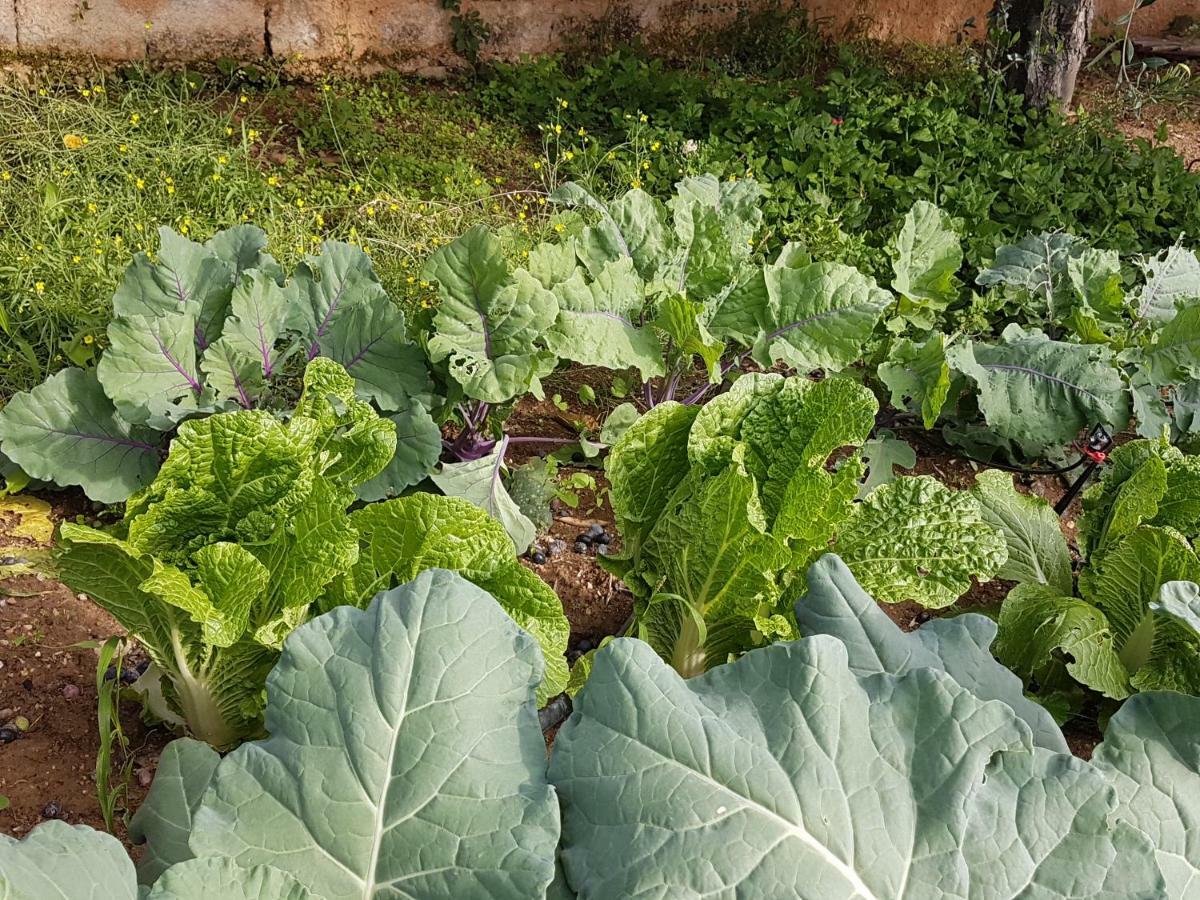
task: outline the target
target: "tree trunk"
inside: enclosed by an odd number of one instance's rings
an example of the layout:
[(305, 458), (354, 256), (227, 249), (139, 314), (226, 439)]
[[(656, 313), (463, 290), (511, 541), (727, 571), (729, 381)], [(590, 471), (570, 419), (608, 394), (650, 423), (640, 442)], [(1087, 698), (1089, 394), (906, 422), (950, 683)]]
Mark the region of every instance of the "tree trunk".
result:
[(994, 22), (999, 24), (1007, 21), (1007, 28), (1015, 34), (1015, 43), (1011, 49), (1020, 58), (1005, 74), (1009, 88), (1024, 95), (1027, 106), (1043, 109), (1056, 99), (1065, 105), (1070, 103), (1079, 69), (1086, 53), (1087, 41), (1095, 10), (1095, 0), (996, 0), (993, 12)]

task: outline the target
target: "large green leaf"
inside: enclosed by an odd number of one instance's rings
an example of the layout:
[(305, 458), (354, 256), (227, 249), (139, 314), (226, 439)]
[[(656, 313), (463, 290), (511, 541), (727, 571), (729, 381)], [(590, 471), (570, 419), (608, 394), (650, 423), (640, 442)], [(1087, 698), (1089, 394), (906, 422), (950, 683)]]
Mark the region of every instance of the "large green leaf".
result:
[(597, 653), (589, 682), (577, 698), (573, 717), (557, 736), (549, 774), (563, 801), (564, 867), (569, 884), (587, 898), (716, 897), (890, 898), (1140, 897), (1162, 897), (1163, 882), (1144, 835), (1113, 817), (1118, 805), (1103, 772), (1079, 760), (1031, 746), (1030, 731), (1006, 704), (982, 700), (942, 672), (926, 669), (858, 677), (848, 668), (846, 649), (832, 637), (818, 636), (759, 650), (697, 678), (683, 681), (642, 644), (621, 638)]
[(1071, 556), (1058, 516), (1045, 500), (1018, 492), (1013, 485), (1012, 475), (996, 470), (986, 470), (976, 475), (976, 484), (972, 492), (978, 501), (983, 519), (999, 531), (1005, 541), (1008, 551), (1007, 561), (996, 571), (996, 577), (1012, 581), (1046, 585), (1062, 594), (1070, 595), (1073, 590)]
[(1139, 318), (1157, 322), (1167, 321), (1174, 317), (1181, 301), (1200, 298), (1200, 262), (1195, 253), (1179, 246), (1172, 246), (1142, 264), (1146, 280), (1139, 293), (1133, 300), (1136, 314)]
[(151, 884), (173, 865), (194, 858), (189, 843), (194, 814), (220, 760), (219, 754), (206, 744), (185, 738), (170, 742), (161, 754), (150, 790), (130, 822), (130, 840), (147, 843), (138, 866), (138, 880), (144, 884)]
[(359, 499), (369, 502), (397, 496), (420, 482), (436, 467), (443, 449), (441, 431), (425, 407), (414, 401), (408, 401), (408, 406), (400, 412), (386, 417), (396, 426), (396, 450), (391, 460), (379, 474), (357, 486), (355, 490)]
[(521, 511), (508, 492), (503, 481), (503, 455), (506, 445), (505, 438), (491, 453), (477, 460), (442, 464), (441, 471), (431, 475), (432, 480), (445, 495), (464, 498), (482, 509), (503, 525), (518, 553), (524, 553), (536, 538), (536, 527)]
[(1081, 590), (1085, 598), (1104, 612), (1110, 624), (1117, 652), (1130, 675), (1131, 685), (1140, 690), (1171, 690), (1200, 695), (1200, 636), (1174, 617), (1152, 609), (1164, 584), (1176, 581), (1200, 581), (1200, 560), (1186, 540), (1171, 529), (1142, 526), (1105, 552), (1098, 568), (1094, 562), (1091, 577), (1081, 580)]
[(625, 257), (605, 264), (591, 280), (581, 267), (568, 279), (554, 286), (553, 292), (558, 302), (558, 319), (544, 337), (548, 348), (560, 357), (586, 365), (600, 366), (616, 370), (638, 367), (643, 380), (664, 374), (661, 346), (652, 328), (641, 327), (637, 320), (645, 302), (645, 287), (637, 275), (631, 258)]
[(598, 221), (584, 229), (578, 241), (579, 258), (594, 276), (608, 263), (625, 257), (631, 258), (638, 273), (645, 280), (654, 280), (669, 263), (670, 245), (664, 211), (655, 199), (641, 189), (634, 189), (607, 205), (577, 183), (567, 183), (556, 189), (550, 196), (551, 201), (569, 206), (586, 209), (598, 214)]
[(157, 316), (131, 316), (114, 319), (108, 326), (109, 347), (97, 367), (97, 377), (123, 417), (132, 422), (173, 422), (204, 405), (207, 399), (198, 363), (194, 337), (195, 319), (189, 312)]
[(992, 656), (990, 648), (997, 635), (997, 624), (984, 616), (968, 614), (949, 619), (931, 619), (915, 631), (904, 633), (863, 589), (838, 557), (829, 553), (816, 562), (807, 572), (807, 592), (795, 605), (796, 622), (804, 635), (826, 634), (838, 638), (846, 648), (850, 669), (861, 678), (882, 672), (898, 676), (917, 669), (934, 669), (945, 672), (980, 699), (1003, 701), (1031, 728), (1035, 744), (1057, 752), (1069, 753), (1067, 742), (1047, 711), (1024, 695), (1022, 682)]
[(893, 260), (893, 290), (900, 295), (900, 312), (903, 317), (930, 328), (934, 323), (929, 311), (943, 309), (958, 296), (958, 284), (955, 276), (962, 264), (963, 254), (951, 217), (933, 204), (926, 201), (918, 201), (906, 215), (902, 228), (897, 238)]
[(264, 272), (256, 270), (248, 273), (240, 280), (232, 295), (230, 317), (225, 323), (219, 343), (227, 346), (229, 352), (240, 358), (253, 360), (263, 379), (270, 379), (280, 367), (281, 359), (278, 345), (284, 335), (289, 311), (288, 297), (271, 276)]
[(265, 900), (317, 900), (314, 896), (292, 877), (268, 866), (241, 867), (225, 858), (206, 858), (189, 860), (174, 866), (166, 872), (146, 895), (145, 900)]
[(434, 333), (427, 346), (433, 362), (449, 358), (451, 375), (470, 397), (490, 403), (502, 403), (529, 391), (540, 394), (540, 378), (553, 370), (555, 355), (538, 347), (542, 338), (559, 317), (556, 297), (523, 269), (510, 274), (497, 238), (484, 225), (478, 225), (432, 255), (424, 267), (424, 277), (438, 284), (441, 302), (434, 320)]
[(1157, 385), (1179, 384), (1200, 375), (1200, 306), (1192, 305), (1183, 308), (1160, 328), (1155, 336), (1154, 346), (1145, 353), (1145, 363), (1150, 379)]
[(61, 821), (49, 821), (41, 824), (20, 841), (0, 833), (0, 897), (11, 900), (137, 900), (138, 895), (134, 866), (117, 838), (82, 826), (71, 826)]
[(107, 503), (120, 502), (152, 480), (159, 467), (165, 438), (152, 429), (130, 424), (120, 417), (92, 371), (66, 368), (29, 392), (15, 394), (0, 411), (0, 443), (5, 455), (32, 477), (65, 485), (80, 485), (90, 498)]
[(977, 277), (977, 283), (984, 286), (1003, 284), (1039, 302), (1044, 309), (1044, 321), (1052, 327), (1067, 316), (1075, 302), (1076, 297), (1069, 271), (1069, 261), (1080, 255), (1087, 247), (1083, 241), (1066, 233), (1056, 232), (1028, 236), (1015, 245), (1007, 245), (998, 249), (992, 267), (981, 271)]
[(1016, 441), (1025, 453), (1036, 456), (1071, 442), (1081, 430), (1100, 422), (1114, 431), (1124, 430), (1130, 419), (1130, 401), (1125, 385), (1108, 349), (1053, 341), (1040, 332), (1025, 332), (1015, 325), (1007, 327), (999, 344), (984, 344), (968, 341), (947, 351), (950, 366), (970, 378), (979, 388), (979, 406), (990, 428), (1001, 436)]
[(785, 382), (783, 376), (772, 373), (750, 373), (738, 378), (728, 391), (713, 398), (700, 409), (691, 425), (687, 445), (690, 465), (702, 467), (714, 474), (732, 461), (734, 449), (741, 441), (742, 424), (748, 412), (758, 404), (761, 399), (773, 396), (782, 390)]
[(834, 263), (814, 263), (803, 268), (769, 267), (764, 271), (767, 290), (767, 306), (753, 311), (758, 327), (754, 345), (754, 359), (766, 368), (780, 361), (802, 373), (819, 369), (839, 371), (861, 358), (864, 348), (883, 313), (893, 301), (892, 295), (854, 268)]
[(450, 572), (426, 572), (409, 585), (381, 594), (366, 611), (344, 606), (296, 630), (268, 681), (267, 740), (241, 746), (220, 763), (195, 819), (190, 847), (199, 856), (225, 856), (244, 866), (266, 864), (286, 872), (323, 900), (394, 896), (527, 898), (541, 895), (553, 878), (558, 808), (544, 774), (544, 747), (532, 700), (543, 673), (536, 646), (483, 591)]
[(1129, 672), (1117, 654), (1109, 622), (1103, 612), (1091, 604), (1044, 584), (1024, 583), (1016, 586), (1005, 598), (999, 620), (999, 635), (995, 650), (997, 657), (1027, 680), (1035, 680), (1042, 684), (1053, 683), (1056, 670), (1065, 663), (1066, 671), (1079, 682), (1115, 700), (1121, 700), (1130, 695)]
[(951, 604), (970, 587), (972, 576), (984, 582), (994, 576), (1008, 556), (1003, 536), (983, 518), (978, 501), (968, 492), (951, 490), (930, 476), (902, 477), (878, 489), (855, 508), (853, 516), (839, 533), (833, 547), (865, 589), (878, 599), (890, 602), (912, 600), (936, 609)]
[(1150, 604), (1151, 609), (1170, 616), (1190, 629), (1200, 638), (1200, 585), (1190, 581), (1175, 581), (1164, 584), (1160, 591), (1158, 600)]
[(934, 334), (921, 344), (916, 344), (905, 338), (893, 344), (887, 360), (878, 367), (877, 376), (889, 389), (892, 406), (898, 410), (911, 408), (920, 413), (925, 429), (934, 428), (948, 397), (950, 386), (950, 376), (946, 356), (946, 344), (944, 335)]
[(1181, 454), (1165, 441), (1130, 441), (1114, 449), (1099, 482), (1088, 488), (1082, 499), (1083, 512), (1079, 522), (1080, 546), (1085, 558), (1091, 559), (1110, 544), (1115, 544), (1140, 525), (1155, 519), (1167, 490), (1167, 465)]

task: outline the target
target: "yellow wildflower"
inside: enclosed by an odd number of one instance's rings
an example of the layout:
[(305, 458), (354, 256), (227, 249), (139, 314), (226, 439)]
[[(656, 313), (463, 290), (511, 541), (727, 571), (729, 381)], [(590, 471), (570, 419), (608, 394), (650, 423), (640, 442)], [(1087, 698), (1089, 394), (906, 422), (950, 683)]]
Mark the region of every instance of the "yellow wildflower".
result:
[(137, 126), (140, 122), (140, 114), (136, 113), (131, 114), (129, 121), (131, 125)]
[(78, 150), (84, 146), (84, 139), (77, 135), (72, 133), (68, 133), (63, 136), (62, 140), (65, 147), (70, 150)]
[(45, 289), (45, 285), (43, 281), (39, 281), (35, 283), (35, 291), (39, 294), (44, 293)]
[(278, 186), (280, 180), (275, 176), (273, 175), (268, 177), (267, 184), (272, 187)]
[(86, 345), (90, 345), (94, 343), (95, 339), (93, 335), (88, 334), (83, 337), (83, 343)]
[(567, 100), (563, 99), (560, 100), (560, 105), (562, 109), (567, 109), (569, 104)]
[(140, 190), (144, 189), (145, 183), (142, 178), (136, 178), (136, 189)]
[(650, 148), (652, 152), (658, 152), (661, 148), (661, 142), (655, 141), (651, 143)]

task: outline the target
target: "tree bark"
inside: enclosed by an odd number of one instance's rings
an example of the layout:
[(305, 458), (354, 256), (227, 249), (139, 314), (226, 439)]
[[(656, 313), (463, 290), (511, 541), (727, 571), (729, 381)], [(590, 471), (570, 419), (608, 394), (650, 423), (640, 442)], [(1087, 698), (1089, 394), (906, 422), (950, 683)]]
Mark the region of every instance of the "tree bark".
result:
[(1021, 58), (1007, 71), (1006, 81), (1010, 89), (1023, 94), (1027, 107), (1044, 108), (1054, 101), (1069, 104), (1074, 92), (1077, 74), (1086, 53), (1087, 42), (1095, 10), (1095, 0), (995, 0), (993, 16), (996, 23), (1007, 22), (1008, 29), (1016, 33), (1016, 41), (1011, 51)]

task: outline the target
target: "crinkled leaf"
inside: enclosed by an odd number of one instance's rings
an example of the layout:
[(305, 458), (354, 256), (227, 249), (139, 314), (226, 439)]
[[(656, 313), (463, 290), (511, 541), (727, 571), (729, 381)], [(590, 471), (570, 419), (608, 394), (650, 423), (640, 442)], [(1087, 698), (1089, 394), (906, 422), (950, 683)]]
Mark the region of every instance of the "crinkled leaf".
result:
[(1005, 541), (1008, 551), (1007, 561), (996, 571), (996, 577), (1011, 581), (1046, 585), (1068, 596), (1074, 591), (1070, 551), (1060, 526), (1059, 517), (1044, 499), (1020, 493), (1014, 488), (1011, 474), (996, 470), (986, 470), (978, 473), (972, 493), (978, 501), (983, 519), (999, 531)]
[(1039, 705), (1026, 697), (1020, 680), (991, 654), (992, 641), (997, 637), (997, 623), (981, 615), (965, 614), (951, 618), (931, 619), (915, 631), (904, 633), (863, 589), (838, 557), (829, 553), (816, 562), (807, 572), (807, 592), (795, 605), (796, 622), (804, 635), (826, 634), (838, 638), (846, 648), (850, 669), (860, 677), (883, 673), (898, 676), (917, 669), (942, 670), (980, 699), (1003, 701), (1031, 728), (1036, 745), (1061, 753), (1069, 752), (1067, 743), (1052, 717)]
[(1110, 625), (1104, 613), (1091, 604), (1044, 584), (1027, 583), (1017, 585), (1005, 598), (999, 619), (999, 635), (995, 649), (998, 658), (1025, 679), (1052, 684), (1055, 670), (1065, 664), (1068, 673), (1082, 684), (1112, 699), (1121, 700), (1130, 695), (1129, 674), (1116, 651)]
[(992, 430), (1017, 442), (1026, 454), (1035, 456), (1070, 443), (1081, 430), (1100, 422), (1116, 432), (1125, 429), (1130, 417), (1130, 399), (1120, 372), (1106, 348), (1051, 341), (1041, 332), (1024, 332), (1016, 325), (1007, 327), (999, 344), (983, 344), (967, 341), (946, 352), (951, 367), (972, 379), (979, 389), (979, 406)]
[(198, 856), (223, 855), (244, 866), (267, 864), (289, 874), (323, 900), (389, 896), (401, 891), (412, 896), (487, 896), (520, 900), (541, 895), (553, 878), (559, 816), (554, 794), (545, 779), (545, 750), (532, 700), (543, 671), (534, 640), (514, 625), (486, 593), (453, 573), (425, 572), (412, 583), (380, 595), (366, 611), (344, 606), (296, 630), (268, 681), (267, 729), (271, 738), (240, 747), (221, 761), (196, 817), (191, 846)]
[(946, 344), (944, 335), (935, 334), (920, 345), (904, 339), (893, 344), (887, 361), (878, 366), (877, 375), (890, 390), (892, 406), (899, 410), (911, 408), (920, 413), (925, 429), (934, 427), (946, 402), (950, 387), (950, 375), (946, 357)]
[(1117, 447), (1110, 454), (1100, 480), (1084, 492), (1079, 529), (1082, 554), (1090, 560), (1110, 544), (1114, 545), (1140, 525), (1156, 517), (1167, 490), (1167, 464), (1182, 454), (1162, 441), (1130, 441)]
[(906, 215), (896, 242), (893, 264), (894, 277), (892, 287), (903, 298), (901, 312), (905, 301), (920, 309), (942, 310), (958, 296), (958, 285), (955, 276), (962, 264), (963, 254), (951, 217), (935, 205), (926, 201), (918, 201)]
[(427, 345), (433, 362), (449, 358), (451, 375), (470, 397), (492, 403), (502, 403), (529, 391), (540, 394), (540, 378), (553, 369), (556, 359), (553, 353), (538, 348), (539, 341), (559, 316), (556, 297), (523, 269), (509, 274), (498, 239), (480, 224), (432, 255), (424, 266), (424, 277), (438, 284), (441, 302), (434, 320), (434, 332)]
[(760, 399), (772, 397), (784, 388), (784, 376), (772, 373), (749, 373), (737, 379), (728, 391), (713, 398), (700, 409), (690, 430), (687, 447), (690, 465), (703, 467), (713, 474), (731, 462), (734, 450), (741, 440), (742, 424), (748, 412), (758, 404)]
[(130, 840), (147, 845), (138, 864), (138, 878), (142, 884), (151, 884), (172, 865), (194, 858), (188, 842), (192, 828), (193, 817), (221, 757), (206, 744), (183, 737), (168, 744), (160, 756), (151, 788), (129, 824)]
[(121, 844), (116, 838), (83, 825), (71, 826), (64, 822), (51, 820), (39, 825), (20, 841), (0, 833), (0, 896), (8, 900), (48, 900), (59, 897), (69, 900), (137, 900), (138, 894), (134, 866)]
[(94, 372), (70, 368), (57, 373), (31, 391), (15, 394), (0, 412), (0, 443), (6, 455), (30, 476), (63, 485), (79, 484), (92, 499), (107, 503), (120, 502), (152, 480), (159, 467), (164, 439), (160, 433), (145, 427), (133, 425), (121, 418), (99, 383)]
[(981, 515), (978, 501), (967, 492), (951, 490), (930, 476), (902, 477), (880, 488), (854, 509), (854, 515), (838, 535), (834, 548), (868, 593), (885, 602), (914, 600), (929, 608), (948, 606), (970, 587), (972, 576), (983, 582), (993, 577), (1006, 558), (1005, 540)]
[(502, 480), (504, 441), (493, 452), (477, 460), (443, 464), (440, 472), (431, 475), (432, 480), (443, 493), (449, 496), (464, 498), (485, 511), (504, 526), (518, 553), (524, 553), (536, 537), (536, 527), (520, 510), (509, 494)]

